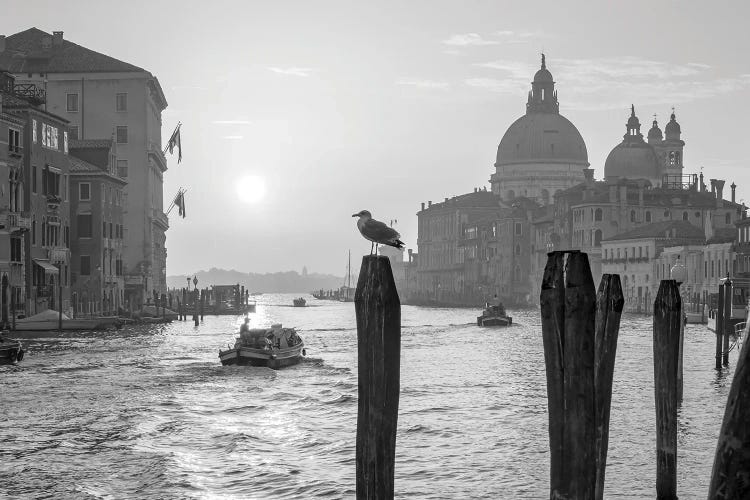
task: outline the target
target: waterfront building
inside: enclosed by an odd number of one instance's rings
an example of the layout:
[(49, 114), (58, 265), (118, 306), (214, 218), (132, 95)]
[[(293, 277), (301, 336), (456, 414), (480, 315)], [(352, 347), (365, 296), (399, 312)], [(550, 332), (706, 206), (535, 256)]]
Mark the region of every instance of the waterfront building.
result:
[[(69, 291), (70, 277), (68, 176), (69, 168), (67, 120), (45, 110), (44, 92), (34, 84), (16, 82), (6, 73), (6, 89), (14, 88), (13, 93), (4, 93), (3, 108), (21, 120), (24, 125), (22, 137), (23, 151), (23, 173), (15, 193), (23, 191), (23, 213), (30, 218), (29, 230), (23, 234), (25, 284), (24, 314), (32, 315), (48, 309), (60, 309), (70, 312), (70, 298)], [(15, 204), (20, 209), (20, 201)]]
[[(381, 245), (379, 248), (379, 254), (388, 257), (390, 262), (395, 284), (400, 297), (406, 297), (406, 274), (407, 262), (404, 261), (404, 250), (402, 247), (401, 249), (385, 245)], [(356, 289), (356, 284), (353, 285)]]
[(542, 54), (541, 67), (534, 76), (526, 105), (526, 113), (511, 124), (503, 136), (498, 146), (494, 173), (490, 180), (492, 191), (500, 196), (507, 202), (518, 196), (527, 197), (543, 205), (550, 204), (555, 193), (578, 184), (584, 180), (583, 170), (589, 166), (585, 142), (576, 127), (559, 112), (558, 95), (552, 75), (546, 67), (545, 58)]
[(750, 273), (750, 218), (744, 217), (735, 223), (737, 230), (737, 238), (734, 243), (733, 248), (736, 258), (736, 264), (735, 269), (737, 273)]
[(7, 327), (11, 322), (11, 317), (16, 311), (25, 312), (25, 254), (23, 242), (23, 234), (30, 230), (30, 219), (23, 213), (23, 188), (24, 122), (22, 118), (3, 109), (3, 97), (14, 94), (13, 81), (10, 75), (0, 72), (0, 286), (0, 326)]
[(116, 175), (125, 178), (123, 271), (128, 299), (141, 303), (145, 284), (161, 293), (166, 292), (166, 251), (165, 240), (169, 221), (163, 210), (163, 176), (168, 168), (161, 141), (162, 112), (168, 105), (157, 78), (146, 70), (73, 43), (65, 39), (61, 30), (49, 34), (34, 27), (7, 37), (0, 36), (0, 66), (6, 66), (19, 82), (43, 85), (47, 94), (46, 110), (70, 121), (71, 138), (84, 140), (114, 138), (117, 144)]
[(73, 257), (71, 265), (72, 299), (74, 314), (99, 314), (112, 315), (125, 305), (123, 269), (123, 243), (124, 225), (123, 208), (125, 180), (116, 174), (116, 145), (112, 139), (74, 140), (70, 142), (70, 194), (72, 230), (71, 250)]

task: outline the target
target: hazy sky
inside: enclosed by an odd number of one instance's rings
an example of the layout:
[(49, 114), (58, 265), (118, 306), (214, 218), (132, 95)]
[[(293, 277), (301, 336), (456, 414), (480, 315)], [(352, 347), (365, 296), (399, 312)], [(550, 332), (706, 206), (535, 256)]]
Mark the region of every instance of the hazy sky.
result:
[[(624, 1), (620, 2), (419, 1), (183, 1), (57, 2), (40, 0), (15, 4), (0, 17), (0, 32), (8, 35), (35, 26), (48, 32), (62, 30), (68, 40), (145, 68), (158, 77), (170, 103), (162, 118), (165, 142), (178, 120), (182, 122), (183, 163), (171, 161), (165, 180), (165, 200), (170, 201), (180, 185), (186, 188), (187, 219), (172, 214), (167, 237), (169, 275), (216, 267), (248, 271), (302, 270), (344, 274), (348, 248), (356, 257), (369, 251), (369, 243), (360, 237), (350, 214), (366, 208), (383, 221), (397, 219), (403, 241), (416, 249), (416, 214), (421, 202), (461, 194), (488, 184), (500, 138), (511, 123), (524, 113), (526, 96), (542, 50), (547, 54), (547, 65), (556, 80), (561, 112), (577, 126), (587, 144), (590, 164), (600, 179), (607, 154), (623, 137), (630, 104), (634, 103), (645, 136), (655, 112), (663, 129), (674, 105), (685, 143), (685, 171), (738, 183), (738, 199), (750, 200), (747, 151), (750, 89), (750, 36), (746, 27), (750, 12), (747, 2)], [(265, 184), (264, 196), (257, 188), (257, 178)]]

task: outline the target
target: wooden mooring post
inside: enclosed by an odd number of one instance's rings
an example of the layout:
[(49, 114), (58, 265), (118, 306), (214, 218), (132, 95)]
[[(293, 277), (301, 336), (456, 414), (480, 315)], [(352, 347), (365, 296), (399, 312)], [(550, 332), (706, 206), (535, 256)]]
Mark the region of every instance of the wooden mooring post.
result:
[(540, 296), (547, 383), (551, 461), (550, 476), (550, 499), (601, 500), (603, 494), (608, 442), (612, 381), (620, 316), (624, 305), (619, 276), (604, 275), (597, 295), (595, 291), (587, 254), (576, 251), (572, 252), (550, 252), (544, 274)]
[(358, 342), (358, 413), (356, 443), (356, 499), (394, 499), (394, 470), (396, 437), (400, 384), (400, 302), (392, 273), (390, 262), (387, 257), (370, 255), (363, 258), (355, 295), (355, 306)]
[(677, 380), (680, 334), (682, 320), (681, 301), (678, 284), (675, 280), (662, 280), (654, 303), (653, 332), (654, 384), (655, 389), (656, 433), (656, 484), (657, 500), (677, 500), (676, 487), (677, 431)]
[(717, 309), (715, 313), (715, 332), (716, 336), (715, 357), (715, 369), (720, 371), (722, 368), (721, 364), (722, 352), (722, 340), (724, 329), (724, 285), (719, 283), (718, 292), (718, 302)]
[(746, 340), (740, 352), (725, 411), (716, 451), (708, 497), (709, 500), (739, 499), (750, 499), (750, 426), (748, 422), (750, 418), (750, 348)]
[(733, 284), (729, 277), (728, 273), (724, 286), (724, 303), (718, 306), (724, 308), (724, 321), (722, 349), (722, 362), (723, 366), (728, 366), (729, 350), (729, 344), (730, 338), (733, 334), (733, 324), (731, 320), (732, 314)]

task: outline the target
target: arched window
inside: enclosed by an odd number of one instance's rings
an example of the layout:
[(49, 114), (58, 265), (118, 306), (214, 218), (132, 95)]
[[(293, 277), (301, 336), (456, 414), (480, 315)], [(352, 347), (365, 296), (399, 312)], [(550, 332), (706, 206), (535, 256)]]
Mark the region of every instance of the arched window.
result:
[(648, 223), (650, 223), (652, 220), (651, 212), (650, 211), (646, 211), (645, 216), (645, 221)]
[(515, 255), (520, 255), (521, 253), (521, 246), (518, 244), (516, 244), (515, 249)]
[(681, 152), (677, 151), (675, 153), (675, 165), (678, 166), (681, 164), (680, 159), (680, 153)]
[(601, 221), (602, 219), (602, 209), (598, 208), (597, 208), (595, 212), (595, 221)]
[(701, 217), (701, 213), (700, 211), (696, 211), (694, 215), (696, 219)]
[(595, 247), (601, 247), (602, 231), (598, 229), (594, 232), (594, 241), (593, 243)]
[(689, 212), (685, 211), (682, 216), (683, 221), (687, 221), (688, 219), (688, 213)]
[(674, 151), (670, 151), (669, 154), (669, 166), (675, 166), (676, 164), (676, 152)]
[(635, 222), (636, 220), (636, 214), (635, 210), (631, 210), (630, 215), (630, 220), (631, 222)]
[(665, 210), (664, 215), (665, 218), (668, 219), (670, 218), (670, 214), (671, 215), (669, 210)]

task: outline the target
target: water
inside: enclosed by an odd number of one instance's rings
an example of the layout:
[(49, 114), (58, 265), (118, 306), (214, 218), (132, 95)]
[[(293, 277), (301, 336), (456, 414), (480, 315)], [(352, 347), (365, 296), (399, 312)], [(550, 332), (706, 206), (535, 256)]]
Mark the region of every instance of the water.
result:
[[(0, 498), (127, 498), (150, 499), (193, 498), (354, 498), (357, 403), (356, 340), (354, 304), (308, 300), (309, 308), (290, 308), (293, 295), (263, 295), (251, 326), (265, 326), (278, 322), (298, 328), (307, 345), (308, 357), (301, 364), (278, 371), (249, 367), (221, 367), (217, 350), (229, 343), (242, 318), (209, 316), (198, 329), (189, 322), (104, 333), (56, 335), (28, 341), (29, 353), (18, 367), (0, 367)], [(473, 325), (477, 311), (464, 309), (402, 308), (402, 366), (395, 480), (398, 498), (444, 499), (449, 498), (548, 498), (548, 446), (545, 373), (538, 311), (512, 311), (516, 325), (507, 329), (481, 329)], [(651, 319), (626, 315), (621, 326), (615, 371), (605, 498), (653, 498), (655, 478), (655, 427)], [(679, 418), (678, 494), (683, 498), (706, 498), (716, 443), (733, 372), (719, 376), (713, 369), (714, 336), (703, 326), (687, 325), (685, 346), (684, 399)], [(730, 364), (736, 363), (737, 350), (731, 353)]]

